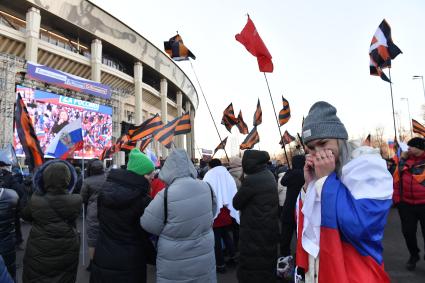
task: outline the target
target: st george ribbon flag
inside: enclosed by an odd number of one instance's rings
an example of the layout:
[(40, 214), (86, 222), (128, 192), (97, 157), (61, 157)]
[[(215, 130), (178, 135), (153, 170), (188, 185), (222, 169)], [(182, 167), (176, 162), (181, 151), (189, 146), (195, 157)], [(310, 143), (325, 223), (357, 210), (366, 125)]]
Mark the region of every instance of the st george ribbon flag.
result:
[(247, 126), (243, 119), (242, 113), (241, 110), (240, 111), (237, 118), (238, 122), (237, 125), (236, 125), (240, 133), (245, 135), (248, 134), (249, 131)]
[(183, 41), (179, 33), (171, 38), (167, 41), (164, 42), (164, 47), (165, 51), (172, 59), (176, 61), (189, 60), (189, 57), (196, 60), (196, 56), (183, 44)]
[(44, 155), (42, 151), (30, 117), (24, 102), (20, 94), (18, 92), (16, 103), (14, 120), (19, 139), (21, 143), (26, 156), (26, 160), (28, 164), (31, 171), (37, 167), (42, 165), (44, 161)]
[(260, 100), (258, 99), (256, 110), (254, 114), (253, 121), (253, 125), (254, 127), (260, 125), (262, 122), (262, 108), (261, 110)]
[(247, 23), (243, 29), (240, 34), (235, 35), (235, 39), (241, 43), (249, 52), (257, 58), (260, 72), (273, 72), (273, 68), (272, 57), (260, 36), (256, 29), (256, 27), (248, 15), (248, 19)]
[(391, 29), (389, 25), (385, 19), (384, 19), (379, 26), (376, 31), (372, 39), (369, 51), (370, 61), (370, 75), (379, 76), (385, 81), (390, 82), (390, 80), (381, 69), (387, 68), (391, 68), (391, 60), (403, 52), (393, 43), (391, 35)]
[[(291, 116), (290, 111), (289, 103), (282, 95), (282, 100), (283, 108), (280, 110), (279, 115), (279, 125), (282, 126), (288, 122)], [(301, 123), (304, 123), (304, 119), (303, 117), (303, 122)]]
[(424, 137), (425, 137), (425, 127), (420, 123), (416, 120), (414, 119), (412, 119), (412, 124), (413, 132), (416, 133), (420, 134), (421, 135)]
[(215, 148), (213, 156), (214, 155), (215, 155), (216, 152), (221, 149), (224, 149), (227, 143), (227, 141), (228, 137), (225, 138), (225, 139), (221, 141), (217, 147)]
[(221, 124), (225, 126), (227, 130), (231, 133), (231, 130), (233, 126), (238, 124), (238, 120), (236, 116), (235, 118), (234, 112), (233, 105), (231, 102), (227, 108), (223, 111), (223, 115), (222, 119)]
[(50, 144), (46, 151), (46, 155), (54, 156), (55, 158), (66, 159), (69, 154), (70, 153), (83, 147), (83, 141), (82, 130), (81, 117), (71, 122), (56, 134), (56, 135)]
[(258, 143), (260, 140), (259, 135), (257, 129), (257, 127), (254, 127), (248, 135), (240, 146), (240, 149), (243, 150), (248, 149), (252, 149), (256, 143)]

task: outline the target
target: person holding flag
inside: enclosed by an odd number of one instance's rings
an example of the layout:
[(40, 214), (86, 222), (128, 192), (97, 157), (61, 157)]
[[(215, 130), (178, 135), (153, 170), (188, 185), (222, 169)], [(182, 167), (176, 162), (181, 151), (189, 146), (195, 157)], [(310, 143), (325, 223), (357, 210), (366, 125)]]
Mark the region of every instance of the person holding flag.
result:
[(327, 102), (319, 101), (313, 105), (304, 121), (302, 137), (307, 151), (304, 173), (305, 182), (297, 202), (297, 231), (296, 282), (317, 282), (322, 283), (355, 282), (382, 283), (391, 281), (384, 269), (382, 250), (382, 242), (387, 215), (392, 204), (392, 178), (378, 150), (367, 146), (359, 146), (347, 141), (348, 134), (343, 124), (336, 115), (337, 109)]

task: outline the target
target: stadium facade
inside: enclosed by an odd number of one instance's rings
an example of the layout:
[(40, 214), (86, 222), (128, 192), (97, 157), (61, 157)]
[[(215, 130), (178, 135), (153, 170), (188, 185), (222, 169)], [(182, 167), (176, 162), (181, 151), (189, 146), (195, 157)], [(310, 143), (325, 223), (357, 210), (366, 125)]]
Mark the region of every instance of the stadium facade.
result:
[[(121, 121), (138, 124), (157, 113), (161, 115), (163, 122), (167, 122), (187, 111), (191, 112), (192, 122), (192, 133), (175, 137), (174, 141), (176, 146), (186, 148), (190, 157), (194, 157), (194, 118), (198, 103), (198, 97), (195, 87), (183, 71), (163, 52), (142, 36), (111, 15), (89, 1), (79, 0), (2, 0), (0, 4), (0, 126), (0, 147), (13, 141), (13, 112), (16, 93), (18, 88), (28, 88), (41, 93), (47, 98), (49, 93), (74, 99), (81, 104), (106, 106), (112, 108), (111, 123), (112, 139), (119, 137), (121, 132), (120, 125)], [(46, 75), (60, 76), (69, 74), (76, 83), (92, 81), (91, 90), (95, 89), (97, 84), (108, 88), (109, 96), (95, 95), (89, 91), (71, 87), (34, 77), (35, 73), (43, 74), (37, 71), (30, 73), (33, 66), (40, 66), (40, 70), (48, 70)], [(150, 147), (159, 156), (166, 157), (169, 150), (154, 141)]]

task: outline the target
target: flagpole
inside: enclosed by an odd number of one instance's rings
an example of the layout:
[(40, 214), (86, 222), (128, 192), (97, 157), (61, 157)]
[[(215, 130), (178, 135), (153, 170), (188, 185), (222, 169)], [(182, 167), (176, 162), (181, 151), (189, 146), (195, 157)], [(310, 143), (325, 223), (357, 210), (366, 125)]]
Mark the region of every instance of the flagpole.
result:
[(391, 68), (389, 68), (389, 72), (390, 88), (391, 97), (392, 107), (393, 121), (394, 127), (395, 139), (397, 142), (397, 133), (396, 129), (395, 114), (394, 108), (393, 95), (392, 87), (391, 72)]
[[(219, 132), (212, 114), (208, 103), (205, 96), (201, 85), (192, 63), (190, 59), (189, 60), (190, 64), (194, 73), (196, 79), (201, 91), (201, 93), (204, 99), (210, 115), (212, 119), (214, 125), (218, 135), (221, 143), (224, 141), (222, 139)], [(223, 149), (226, 155), (227, 161), (230, 162), (227, 152), (224, 147)]]
[(277, 116), (276, 111), (272, 97), (269, 85), (266, 74), (267, 73), (263, 72), (266, 82), (269, 94), (273, 108), (274, 112), (273, 110), (275, 116), (279, 132), (280, 136), (280, 140), (282, 141), (282, 146), (284, 150), (286, 160), (287, 160), (288, 166), (290, 169), (290, 161), (288, 158), (285, 146), (285, 142), (283, 139), (282, 132), (281, 134), (281, 129), (279, 125), (278, 117)]
[[(82, 223), (82, 254), (83, 252), (82, 259), (82, 265), (85, 266), (85, 206), (83, 202), (82, 205), (82, 214), (83, 218)], [(82, 158), (82, 168), (81, 172), (82, 176), (82, 181), (84, 184), (84, 147), (85, 149), (84, 142), (84, 137), (83, 139)]]

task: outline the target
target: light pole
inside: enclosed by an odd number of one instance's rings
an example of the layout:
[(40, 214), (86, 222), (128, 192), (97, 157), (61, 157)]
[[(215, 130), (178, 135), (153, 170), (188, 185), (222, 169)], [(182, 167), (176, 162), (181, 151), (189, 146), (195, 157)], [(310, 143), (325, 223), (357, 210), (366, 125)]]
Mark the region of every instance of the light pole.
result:
[(425, 87), (424, 80), (422, 75), (414, 75), (412, 78), (413, 80), (420, 79), (422, 80), (422, 84), (424, 95), (424, 99), (425, 97)]
[(410, 131), (411, 137), (413, 136), (412, 125), (412, 121), (410, 113), (410, 106), (408, 98), (403, 98), (405, 97), (399, 99), (404, 100), (408, 101), (407, 102), (408, 109), (409, 121)]

